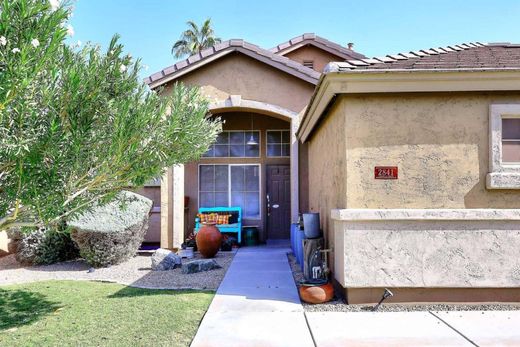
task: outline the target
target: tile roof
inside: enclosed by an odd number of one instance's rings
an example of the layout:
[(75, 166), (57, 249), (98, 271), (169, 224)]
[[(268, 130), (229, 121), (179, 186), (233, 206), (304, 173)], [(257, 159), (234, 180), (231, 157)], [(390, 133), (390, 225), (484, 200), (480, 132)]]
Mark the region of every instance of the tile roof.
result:
[(306, 33), (280, 44), (270, 49), (271, 52), (276, 54), (283, 55), (289, 52), (305, 45), (310, 44), (336, 55), (346, 60), (351, 59), (359, 59), (366, 58), (364, 55), (342, 46), (334, 42), (328, 40), (313, 33)]
[(520, 69), (520, 44), (502, 43), (495, 43), (485, 44), (478, 42), (474, 42), (416, 51), (366, 59), (349, 60), (345, 62), (333, 62), (328, 64), (325, 68), (324, 73), (360, 70), (360, 71), (371, 70), (387, 70), (391, 71), (402, 70), (487, 70)]
[(145, 78), (145, 82), (152, 88), (154, 88), (175, 79), (188, 72), (194, 69), (202, 66), (220, 57), (233, 52), (239, 52), (272, 66), (315, 85), (316, 85), (320, 77), (320, 73), (297, 62), (282, 56), (273, 53), (267, 50), (239, 39), (233, 39), (222, 42), (178, 62), (173, 65), (166, 68)]

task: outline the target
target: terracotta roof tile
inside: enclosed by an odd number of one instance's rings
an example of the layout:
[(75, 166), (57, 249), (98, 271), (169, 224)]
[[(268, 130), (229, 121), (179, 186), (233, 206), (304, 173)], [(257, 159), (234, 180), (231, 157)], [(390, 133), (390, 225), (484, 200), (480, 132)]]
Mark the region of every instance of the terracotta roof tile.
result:
[[(326, 72), (339, 71), (366, 70), (422, 70), (427, 69), (431, 70), (484, 69), (520, 69), (520, 45), (505, 43), (497, 43), (485, 45), (479, 42), (475, 42), (445, 47), (434, 48), (406, 53), (402, 53), (386, 56), (392, 60), (385, 60), (380, 57), (371, 59), (362, 59), (363, 64), (357, 64), (356, 61), (349, 61), (351, 67), (344, 66), (337, 63), (332, 63), (326, 68)], [(402, 57), (407, 59), (396, 59)]]

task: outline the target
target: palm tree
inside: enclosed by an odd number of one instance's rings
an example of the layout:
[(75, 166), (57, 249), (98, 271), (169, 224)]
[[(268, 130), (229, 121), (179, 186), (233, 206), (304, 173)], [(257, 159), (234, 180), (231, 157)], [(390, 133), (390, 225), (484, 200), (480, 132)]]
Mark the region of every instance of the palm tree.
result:
[(200, 29), (196, 23), (192, 21), (187, 21), (188, 29), (183, 32), (180, 38), (173, 46), (171, 52), (177, 58), (187, 55), (190, 55), (198, 53), (203, 50), (221, 42), (221, 38), (215, 37), (214, 31), (212, 27), (211, 18), (207, 18)]

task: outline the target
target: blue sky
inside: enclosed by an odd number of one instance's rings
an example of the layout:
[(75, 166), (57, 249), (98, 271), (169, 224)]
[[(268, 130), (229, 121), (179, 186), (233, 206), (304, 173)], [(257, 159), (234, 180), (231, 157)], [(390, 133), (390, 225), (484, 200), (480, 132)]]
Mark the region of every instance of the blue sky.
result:
[(190, 19), (199, 23), (211, 16), (217, 35), (223, 39), (240, 38), (268, 49), (304, 32), (312, 32), (338, 43), (355, 42), (355, 49), (369, 57), (472, 41), (491, 42), (508, 41), (520, 44), (520, 0), (389, 0), (353, 1), (348, 0), (308, 1), (265, 0), (249, 1), (227, 0), (210, 1), (182, 0), (76, 0), (74, 15), (71, 22), (75, 29), (74, 40), (91, 41), (106, 46), (113, 34), (118, 32), (122, 37), (121, 41), (134, 57), (141, 57), (150, 70), (143, 72), (143, 77), (176, 62), (170, 53), (171, 47), (186, 27), (185, 22)]

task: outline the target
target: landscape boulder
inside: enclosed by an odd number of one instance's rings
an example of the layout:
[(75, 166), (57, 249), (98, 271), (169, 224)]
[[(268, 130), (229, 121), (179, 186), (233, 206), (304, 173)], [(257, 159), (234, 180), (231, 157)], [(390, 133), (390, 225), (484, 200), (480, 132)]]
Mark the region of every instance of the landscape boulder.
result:
[(72, 228), (71, 235), (73, 240), (77, 243), (81, 255), (91, 266), (98, 267), (114, 265), (121, 263), (134, 256), (142, 243), (148, 227), (149, 214), (152, 207), (152, 201), (144, 196), (128, 191), (122, 191), (112, 202), (102, 205), (96, 205), (90, 210), (72, 220), (68, 221), (68, 225)]
[(152, 264), (151, 267), (153, 271), (163, 271), (172, 270), (182, 265), (181, 257), (169, 250), (160, 248), (155, 251), (152, 256), (151, 259)]
[(185, 274), (189, 274), (216, 269), (220, 269), (222, 267), (213, 259), (199, 259), (201, 260), (196, 260), (186, 263), (182, 265), (182, 272)]

